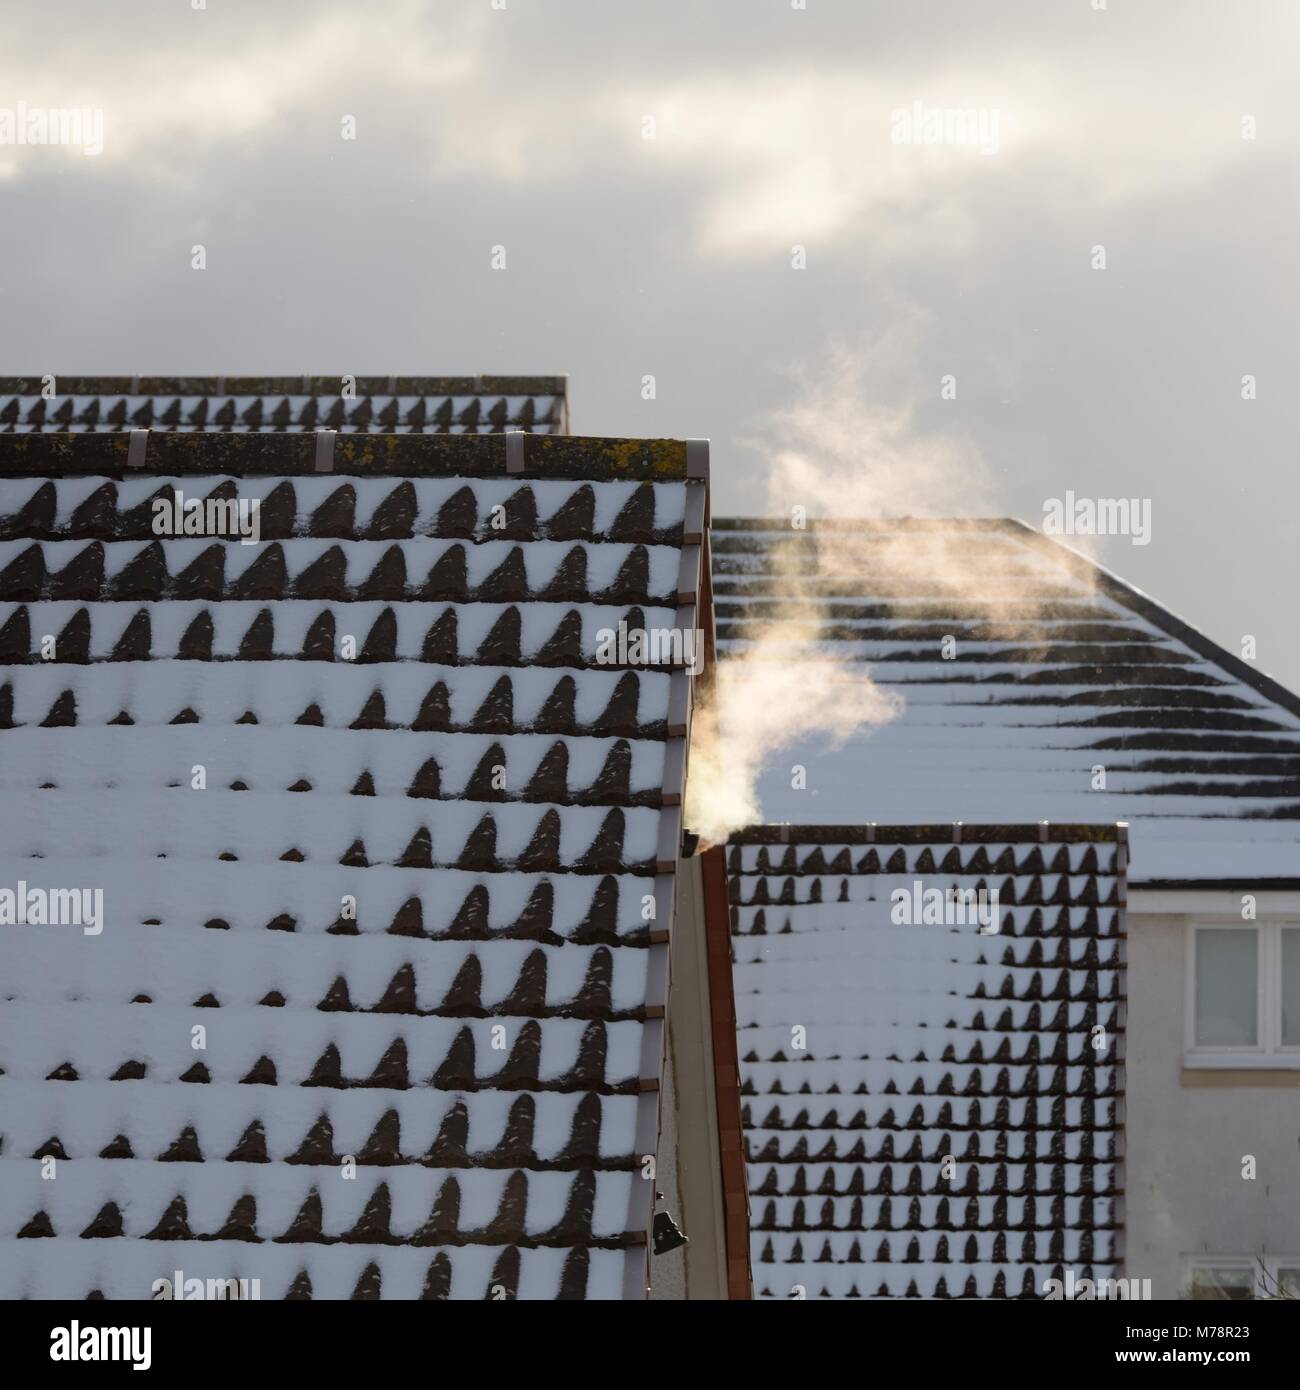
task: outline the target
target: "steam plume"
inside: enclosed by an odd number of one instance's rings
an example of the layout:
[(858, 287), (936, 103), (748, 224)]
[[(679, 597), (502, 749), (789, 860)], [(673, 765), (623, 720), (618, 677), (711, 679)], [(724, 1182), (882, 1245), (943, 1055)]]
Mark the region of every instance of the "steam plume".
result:
[[(761, 818), (756, 785), (766, 765), (784, 749), (814, 737), (833, 747), (898, 715), (902, 701), (876, 685), (864, 664), (845, 654), (845, 643), (821, 641), (820, 625), (827, 617), (827, 589), (834, 576), (872, 571), (924, 573), (943, 594), (974, 595), (969, 556), (946, 556), (946, 532), (936, 530), (919, 548), (915, 531), (885, 527), (872, 535), (869, 562), (864, 562), (861, 532), (833, 527), (836, 520), (880, 521), (893, 514), (967, 514), (986, 503), (989, 478), (976, 449), (960, 436), (918, 430), (914, 397), (895, 395), (895, 404), (872, 402), (870, 392), (914, 363), (920, 319), (904, 316), (890, 333), (865, 349), (837, 348), (815, 373), (796, 373), (794, 404), (770, 418), (767, 512), (784, 537), (764, 551), (765, 574), (775, 582), (750, 644), (718, 663), (714, 683), (695, 714), (686, 813), (687, 824), (713, 842)], [(831, 526), (803, 526), (811, 518), (828, 518)], [(1009, 632), (1015, 617), (1008, 611), (999, 618)]]

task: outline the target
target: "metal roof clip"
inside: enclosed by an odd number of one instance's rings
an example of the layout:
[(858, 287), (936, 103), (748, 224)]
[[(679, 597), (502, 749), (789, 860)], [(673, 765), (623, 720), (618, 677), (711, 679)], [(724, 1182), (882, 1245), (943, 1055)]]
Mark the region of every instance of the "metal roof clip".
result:
[(131, 428), (129, 436), (128, 454), (127, 463), (128, 467), (133, 469), (144, 468), (146, 461), (147, 448), (150, 432), (148, 428)]
[(335, 442), (338, 432), (333, 429), (317, 429), (315, 433), (315, 471), (319, 473), (333, 472)]

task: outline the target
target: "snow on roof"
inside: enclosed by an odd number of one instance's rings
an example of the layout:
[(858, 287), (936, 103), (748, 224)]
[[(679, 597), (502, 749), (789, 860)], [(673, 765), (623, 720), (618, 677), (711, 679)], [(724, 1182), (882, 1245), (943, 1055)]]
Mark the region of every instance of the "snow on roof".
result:
[[(262, 1297), (377, 1298), (612, 1298), (644, 1296), (653, 1184), (642, 1179), (641, 1155), (653, 1152), (690, 678), (685, 668), (603, 665), (601, 629), (694, 623), (704, 506), (683, 445), (671, 441), (533, 440), (512, 464), (503, 439), (396, 436), (381, 449), (341, 434), (327, 476), (317, 474), (312, 441), (289, 435), (149, 434), (143, 470), (128, 435), (0, 434), (0, 589), (0, 896), (74, 888), (103, 890), (102, 930), (23, 923), (0, 928), (0, 1297), (147, 1298), (158, 1278), (259, 1278)], [(260, 539), (154, 534), (152, 501), (180, 489), (187, 498), (258, 501)]]
[(1123, 1189), (1120, 1143), (1124, 838), (1121, 826), (761, 826), (734, 835), (727, 850), (755, 1294), (759, 1297), (1041, 1297), (1048, 1279), (1117, 1277)]
[[(901, 520), (810, 524), (799, 534), (780, 521), (714, 519), (711, 542), (719, 655), (739, 656), (764, 637), (773, 660), (780, 657), (774, 619), (793, 617), (811, 626), (815, 641), (868, 668), (877, 685), (904, 700), (900, 716), (837, 747), (798, 745), (759, 782), (763, 816), (773, 822), (1127, 821), (1132, 825), (1132, 885), (1300, 886), (1300, 698), (1090, 561), (1016, 520)], [(807, 789), (792, 790), (787, 762), (806, 767)]]
[(0, 379), (0, 432), (68, 431), (73, 432), (120, 431), (135, 427), (181, 432), (220, 430), (239, 432), (311, 431), (325, 427), (348, 432), (474, 434), (520, 429), (542, 434), (568, 434), (565, 377), (140, 377), (57, 376)]

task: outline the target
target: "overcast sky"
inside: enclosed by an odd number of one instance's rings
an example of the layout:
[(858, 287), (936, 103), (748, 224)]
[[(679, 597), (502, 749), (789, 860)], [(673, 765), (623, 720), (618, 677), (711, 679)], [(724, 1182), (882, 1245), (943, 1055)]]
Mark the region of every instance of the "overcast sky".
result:
[[(0, 132), (6, 109), (83, 106), (103, 110), (103, 153), (0, 143), (0, 373), (567, 373), (577, 433), (711, 437), (717, 512), (756, 513), (800, 499), (769, 496), (769, 468), (783, 453), (871, 483), (862, 506), (893, 512), (1010, 513), (1041, 525), (1048, 498), (1150, 498), (1151, 543), (1107, 539), (1099, 558), (1235, 651), (1254, 634), (1261, 667), (1300, 688), (1297, 360), (1300, 356), (1300, 105), (1295, 100), (1300, 4), (1287, 0), (923, 0), (567, 0), (273, 0), (4, 1), (0, 6)], [(980, 112), (985, 147), (897, 143), (918, 102), (923, 113)]]

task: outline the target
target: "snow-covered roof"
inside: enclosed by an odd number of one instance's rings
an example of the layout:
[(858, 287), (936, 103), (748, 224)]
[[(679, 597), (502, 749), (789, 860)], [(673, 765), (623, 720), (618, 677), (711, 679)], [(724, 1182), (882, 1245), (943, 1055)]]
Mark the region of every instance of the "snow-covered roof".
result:
[[(0, 434), (0, 890), (102, 889), (103, 926), (0, 925), (0, 1297), (147, 1298), (158, 1278), (259, 1278), (262, 1298), (643, 1297), (653, 1192), (641, 1159), (656, 1148), (669, 932), (692, 683), (687, 670), (603, 664), (600, 629), (694, 623), (706, 503), (686, 443), (526, 437), (338, 436), (321, 472), (316, 440), (286, 434)], [(258, 500), (260, 538), (154, 535), (152, 499)]]
[(756, 1297), (1041, 1297), (1050, 1278), (1116, 1278), (1122, 1207), (1122, 951), (1125, 841), (1122, 826), (937, 826), (758, 827), (735, 834), (728, 849), (736, 1001)]
[[(836, 747), (805, 739), (788, 750), (759, 783), (763, 819), (798, 823), (978, 821), (1131, 822), (1133, 886), (1300, 886), (1300, 699), (1248, 662), (1219, 647), (1163, 607), (1063, 545), (1014, 520), (901, 520), (809, 524), (801, 533), (778, 521), (715, 519), (711, 533), (719, 656), (743, 655), (761, 637), (767, 657), (804, 653), (809, 640), (867, 667), (878, 686), (903, 700), (899, 716)], [(792, 646), (783, 648), (777, 619), (801, 623)], [(789, 763), (806, 767), (806, 787), (792, 789)]]
[(139, 427), (162, 431), (301, 432), (330, 427), (344, 432), (473, 434), (518, 429), (544, 434), (569, 433), (565, 377), (114, 377), (57, 375), (52, 377), (0, 378), (0, 432), (115, 431)]

